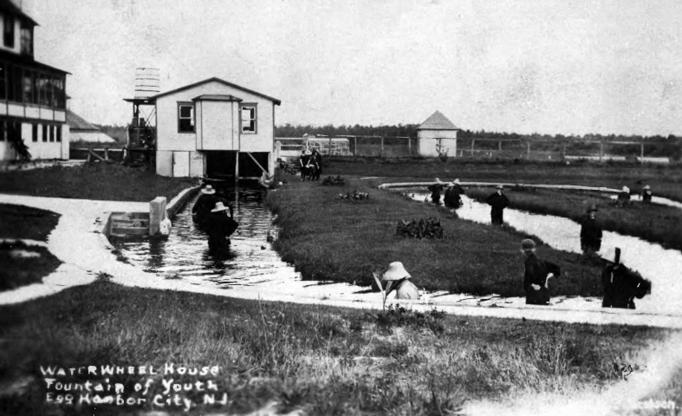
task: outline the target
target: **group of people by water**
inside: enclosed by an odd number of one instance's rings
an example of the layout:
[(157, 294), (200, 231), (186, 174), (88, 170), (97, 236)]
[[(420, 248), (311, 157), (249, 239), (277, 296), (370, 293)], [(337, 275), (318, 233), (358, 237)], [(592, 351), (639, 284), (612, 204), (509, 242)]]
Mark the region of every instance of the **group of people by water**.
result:
[[(618, 247), (613, 257), (606, 260), (601, 277), (604, 290), (603, 307), (635, 308), (634, 297), (640, 298), (650, 291), (651, 283), (621, 263), (621, 252)], [(549, 290), (551, 279), (559, 277), (561, 273), (560, 266), (540, 259), (536, 254), (536, 242), (529, 238), (522, 241), (521, 250), (524, 256), (524, 289), (526, 293), (526, 304), (547, 305), (550, 299)], [(603, 231), (596, 218), (598, 210), (596, 205), (592, 205), (588, 209), (584, 218), (580, 222), (581, 228), (580, 235), (581, 251), (588, 257), (596, 256), (601, 248)], [(447, 208), (456, 209), (462, 205), (461, 196), (465, 193), (458, 178), (448, 184), (435, 177), (435, 183), (429, 186), (430, 196), (433, 203), (440, 205), (441, 195), (444, 191), (443, 203)], [(497, 185), (496, 190), (485, 198), (485, 202), (491, 207), (490, 214), (491, 224), (500, 225), (504, 223), (503, 210), (510, 205), (510, 201), (503, 191), (503, 185)], [(631, 192), (625, 185), (616, 197), (616, 206), (623, 207), (630, 203)], [(641, 188), (640, 196), (643, 203), (652, 203), (652, 191), (648, 184)]]

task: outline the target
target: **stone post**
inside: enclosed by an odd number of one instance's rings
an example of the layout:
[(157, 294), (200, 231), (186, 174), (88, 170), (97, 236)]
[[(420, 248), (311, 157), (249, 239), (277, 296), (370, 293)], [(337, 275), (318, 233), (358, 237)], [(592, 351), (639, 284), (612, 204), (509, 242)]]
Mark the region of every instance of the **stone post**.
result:
[(150, 202), (149, 221), (149, 235), (152, 236), (159, 234), (161, 221), (166, 217), (166, 209), (167, 201), (166, 197), (159, 196), (155, 198)]

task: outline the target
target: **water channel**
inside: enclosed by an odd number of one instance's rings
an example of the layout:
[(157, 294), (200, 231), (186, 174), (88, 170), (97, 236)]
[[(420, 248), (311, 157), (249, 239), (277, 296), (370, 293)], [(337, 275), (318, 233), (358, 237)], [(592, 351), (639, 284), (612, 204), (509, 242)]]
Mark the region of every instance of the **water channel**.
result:
[[(260, 297), (259, 293), (276, 293), (278, 299), (302, 303), (314, 303), (324, 300), (347, 306), (380, 303), (380, 295), (364, 287), (341, 283), (302, 281), (300, 274), (290, 265), (282, 261), (266, 239), (268, 235), (274, 235), (276, 231), (272, 224), (273, 216), (263, 204), (257, 191), (243, 190), (234, 196), (235, 218), (241, 225), (231, 239), (231, 256), (224, 260), (215, 260), (208, 254), (207, 239), (204, 233), (195, 228), (191, 218), (192, 201), (173, 219), (173, 229), (169, 238), (164, 241), (117, 240), (112, 242), (126, 260), (135, 266), (162, 279), (181, 279), (183, 282), (230, 295)], [(682, 315), (682, 280), (679, 273), (682, 268), (682, 253), (633, 237), (605, 231), (600, 254), (604, 255), (615, 246), (622, 248), (625, 265), (634, 269), (653, 282), (652, 293), (644, 298), (636, 300), (638, 312), (667, 315)], [(505, 222), (518, 230), (536, 236), (554, 248), (571, 252), (579, 252), (579, 225), (571, 220), (556, 216), (535, 214), (513, 209), (505, 209)], [(497, 295), (477, 296), (440, 292), (423, 293), (420, 303), (437, 307), (464, 306), (496, 306), (508, 308), (525, 308), (523, 297), (503, 298)], [(601, 299), (563, 296), (557, 296), (551, 300), (554, 307), (571, 311), (597, 311), (601, 309)], [(488, 206), (464, 197), (464, 205), (456, 211), (459, 218), (486, 224), (490, 221)], [(429, 194), (423, 189), (403, 189), (402, 192), (416, 201), (424, 203)], [(520, 279), (517, 275), (509, 279)]]

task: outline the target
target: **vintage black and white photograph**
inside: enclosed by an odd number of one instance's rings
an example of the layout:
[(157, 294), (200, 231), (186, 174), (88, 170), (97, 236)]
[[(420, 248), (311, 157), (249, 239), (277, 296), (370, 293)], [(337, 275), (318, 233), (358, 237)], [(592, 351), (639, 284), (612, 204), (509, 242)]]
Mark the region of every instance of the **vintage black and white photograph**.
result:
[(0, 415), (119, 415), (142, 416), (191, 415), (524, 415), (673, 416), (682, 414), (682, 5), (679, 1), (551, 0), (321, 0), (0, 0)]

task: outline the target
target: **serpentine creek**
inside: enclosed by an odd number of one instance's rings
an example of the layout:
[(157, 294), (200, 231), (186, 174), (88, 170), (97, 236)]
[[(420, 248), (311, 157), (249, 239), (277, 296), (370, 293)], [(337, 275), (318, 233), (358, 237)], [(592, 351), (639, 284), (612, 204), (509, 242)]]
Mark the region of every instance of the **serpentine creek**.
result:
[[(231, 237), (231, 249), (228, 258), (216, 259), (209, 255), (206, 235), (194, 226), (191, 215), (191, 207), (196, 199), (189, 201), (173, 220), (172, 232), (167, 240), (112, 240), (124, 260), (158, 277), (147, 282), (149, 287), (156, 287), (161, 279), (180, 279), (189, 284), (202, 286), (217, 295), (255, 299), (261, 298), (314, 304), (321, 303), (365, 307), (381, 305), (381, 296), (367, 287), (349, 284), (303, 280), (293, 266), (283, 261), (269, 243), (278, 234), (273, 222), (274, 216), (265, 205), (260, 191), (241, 189), (229, 196), (234, 206), (234, 216), (241, 226)], [(682, 316), (682, 280), (678, 278), (682, 265), (682, 253), (636, 237), (605, 231), (599, 256), (605, 257), (616, 247), (622, 247), (628, 255), (626, 265), (640, 273), (653, 283), (652, 293), (636, 301), (638, 313)], [(579, 224), (569, 219), (551, 215), (542, 215), (509, 208), (505, 210), (505, 222), (517, 230), (537, 237), (553, 248), (576, 253), (580, 253)], [(521, 297), (477, 296), (436, 291), (424, 292), (419, 304), (437, 308), (444, 306), (489, 306), (522, 308), (525, 300)], [(459, 218), (489, 225), (489, 207), (463, 195), (463, 205), (455, 211)], [(571, 310), (600, 310), (600, 299), (591, 297), (557, 296), (552, 299), (553, 306)], [(419, 203), (426, 203), (429, 193), (423, 188), (403, 188), (385, 192), (399, 192)]]

